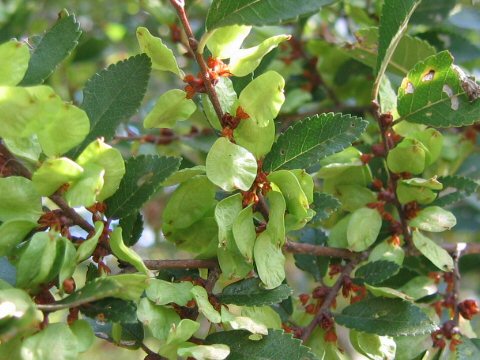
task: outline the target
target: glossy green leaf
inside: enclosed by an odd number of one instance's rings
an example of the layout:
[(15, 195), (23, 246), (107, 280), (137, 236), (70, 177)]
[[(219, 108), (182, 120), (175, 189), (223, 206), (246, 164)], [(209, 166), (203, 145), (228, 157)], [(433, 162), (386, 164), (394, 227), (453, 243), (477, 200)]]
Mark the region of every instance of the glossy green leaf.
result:
[(211, 53), (214, 58), (225, 59), (229, 58), (234, 55), (240, 48), (243, 42), (250, 32), (251, 26), (232, 25), (230, 26), (221, 27), (214, 30), (210, 33), (206, 44)]
[(350, 330), (350, 341), (355, 349), (356, 350), (363, 355), (365, 355), (368, 359), (377, 360), (390, 360), (395, 359), (396, 348), (396, 344), (394, 340), (390, 337), (386, 336), (380, 336), (373, 334), (369, 334), (361, 332), (358, 332), (354, 330)]
[(72, 51), (77, 45), (82, 32), (79, 24), (76, 20), (74, 15), (62, 16), (53, 27), (47, 31), (33, 51), (28, 65), (28, 69), (21, 83), (24, 86), (28, 86), (40, 84), (52, 74), (55, 69)]
[(26, 358), (46, 360), (73, 360), (78, 358), (79, 348), (79, 344), (76, 337), (66, 323), (55, 323), (49, 325), (41, 331), (23, 341), (21, 352), (29, 357)]
[(16, 286), (20, 288), (26, 288), (33, 289), (40, 284), (50, 279), (48, 278), (54, 264), (55, 258), (57, 254), (57, 248), (56, 243), (59, 239), (58, 234), (51, 232), (40, 232), (35, 234), (25, 247), (21, 250), (19, 259), (16, 264), (17, 272), (17, 279)]
[(182, 347), (177, 350), (177, 354), (182, 357), (186, 358), (191, 357), (195, 359), (202, 360), (221, 360), (226, 359), (230, 353), (229, 346), (221, 344), (205, 345), (198, 345), (192, 344), (192, 346)]
[(192, 299), (192, 295), (190, 291), (193, 287), (192, 283), (188, 282), (182, 282), (174, 283), (158, 279), (151, 279), (148, 287), (146, 291), (147, 297), (157, 305), (165, 305), (171, 303), (175, 303), (181, 306), (186, 306), (187, 303)]
[(340, 151), (350, 146), (352, 142), (358, 139), (360, 135), (366, 128), (367, 122), (359, 118), (347, 115), (328, 113), (306, 119), (297, 123), (282, 134), (274, 144), (271, 151), (266, 157), (264, 161), (264, 170), (271, 171), (282, 168), (292, 169), (299, 168), (307, 168), (315, 164), (320, 160), (325, 157)]
[(4, 222), (0, 224), (0, 256), (4, 256), (9, 254), (11, 250), (15, 248), (38, 224), (35, 222), (27, 220), (17, 220), (13, 219)]
[(229, 359), (234, 360), (286, 359), (293, 360), (313, 360), (317, 358), (310, 352), (308, 347), (304, 346), (299, 339), (294, 339), (291, 334), (287, 334), (280, 330), (274, 330), (270, 329), (268, 335), (263, 337), (259, 340), (250, 340), (251, 333), (247, 331), (242, 330), (218, 332), (209, 335), (206, 339), (206, 344), (218, 343), (227, 344), (230, 348), (230, 354)]
[(164, 211), (163, 216), (164, 232), (168, 232), (168, 229), (182, 229), (187, 228), (205, 216), (207, 212), (211, 211), (214, 207), (216, 203), (215, 196), (215, 186), (208, 180), (206, 176), (199, 175), (184, 182), (175, 190), (167, 204)]
[(250, 205), (240, 211), (234, 221), (232, 225), (232, 234), (238, 249), (247, 262), (253, 262), (253, 253), (254, 245), (256, 238), (256, 232), (253, 218), (253, 214), (252, 205)]
[(400, 270), (400, 266), (394, 262), (383, 260), (378, 261), (370, 262), (362, 266), (355, 271), (355, 278), (360, 278), (367, 283), (374, 285), (381, 283), (394, 275)]
[(199, 286), (194, 286), (190, 291), (194, 298), (197, 304), (199, 312), (203, 314), (209, 321), (213, 323), (217, 323), (221, 322), (221, 316), (215, 309), (209, 301), (207, 292), (203, 287)]
[(436, 266), (443, 271), (453, 271), (454, 267), (454, 263), (452, 258), (449, 253), (419, 231), (415, 230), (412, 237), (415, 247), (428, 259)]
[(77, 290), (72, 294), (58, 302), (60, 304), (70, 305), (72, 307), (102, 299), (109, 297), (119, 298), (125, 300), (138, 300), (147, 286), (147, 277), (143, 274), (124, 274), (120, 275), (114, 275), (106, 277), (101, 277), (89, 282), (82, 288)]
[(375, 209), (363, 207), (354, 211), (348, 223), (347, 230), (347, 239), (349, 247), (352, 251), (362, 251), (368, 249), (376, 240), (380, 232), (382, 221), (380, 213)]
[(0, 85), (14, 86), (18, 84), (23, 78), (28, 67), (28, 63), (30, 59), (30, 54), (29, 49), (26, 43), (13, 39), (0, 45)]
[(270, 151), (275, 140), (275, 124), (273, 120), (269, 121), (267, 125), (263, 127), (254, 122), (249, 119), (242, 120), (234, 131), (234, 138), (236, 143), (249, 151), (258, 159), (262, 158)]
[(104, 185), (104, 178), (105, 170), (101, 166), (94, 164), (88, 164), (84, 169), (82, 176), (69, 187), (65, 194), (65, 198), (70, 207), (81, 206), (91, 206), (96, 202), (98, 194), (100, 193)]
[[(433, 55), (437, 52), (434, 47), (424, 40), (405, 34), (401, 38), (388, 64), (387, 70), (398, 75), (405, 76), (418, 62), (423, 60), (429, 56)], [(378, 28), (373, 28), (362, 29), (356, 32), (357, 42), (341, 48), (341, 51), (356, 60), (374, 69), (377, 65), (378, 45)], [(393, 108), (388, 109), (381, 105), (384, 111), (392, 110)]]
[(98, 166), (104, 169), (104, 184), (100, 192), (97, 197), (97, 201), (102, 201), (111, 196), (116, 192), (125, 173), (125, 165), (120, 151), (107, 144), (106, 145), (102, 139), (97, 139), (88, 145), (77, 158), (77, 163), (83, 167), (87, 167), (93, 164)]
[(285, 81), (283, 77), (278, 73), (274, 71), (268, 71), (257, 77), (244, 88), (240, 94), (238, 101), (239, 106), (251, 117), (243, 121), (253, 121), (260, 127), (266, 127), (269, 123), (271, 121), (276, 118), (285, 99), (284, 93)]
[(77, 249), (76, 258), (76, 263), (79, 263), (85, 260), (91, 256), (96, 248), (98, 243), (98, 241), (103, 232), (104, 226), (103, 222), (99, 221), (95, 223), (95, 233), (89, 238), (83, 241)]
[(165, 306), (156, 305), (146, 298), (142, 298), (139, 303), (137, 313), (138, 318), (157, 340), (167, 340), (171, 326), (180, 322), (180, 316), (172, 309)]
[(178, 89), (172, 89), (162, 94), (158, 99), (153, 108), (144, 120), (144, 128), (173, 128), (177, 121), (186, 120), (195, 112), (196, 106), (193, 100), (186, 98), (187, 94), (183, 91)]
[(417, 64), (404, 79), (398, 91), (398, 111), (402, 119), (412, 122), (439, 127), (464, 126), (472, 124), (480, 119), (479, 115), (480, 101), (470, 101), (468, 95), (462, 85), (462, 81), (466, 81), (465, 77), (453, 64), (453, 59), (449, 51), (442, 51), (436, 55), (432, 56)]
[(408, 302), (398, 299), (376, 297), (363, 300), (348, 306), (341, 313), (334, 316), (337, 323), (346, 327), (367, 333), (385, 336), (398, 336), (419, 335), (432, 332), (438, 328), (427, 315), (418, 307)]
[(267, 0), (214, 0), (210, 8), (207, 16), (206, 27), (211, 30), (218, 27), (236, 24), (253, 25), (263, 26), (276, 24), (288, 20), (292, 20), (299, 16), (317, 11), (321, 6), (329, 4), (333, 0), (304, 0), (300, 3), (285, 2), (273, 3)]
[(107, 214), (109, 217), (120, 218), (127, 216), (141, 208), (144, 203), (158, 190), (164, 180), (178, 169), (180, 162), (178, 158), (153, 156), (139, 156), (128, 159), (125, 165), (126, 171), (117, 191), (107, 202)]
[(376, 73), (382, 76), (392, 56), (394, 51), (407, 27), (408, 22), (415, 9), (419, 4), (421, 0), (385, 0), (382, 10), (382, 14), (380, 18), (378, 54), (377, 60)]
[(229, 64), (229, 70), (234, 76), (241, 77), (245, 76), (253, 72), (260, 64), (264, 56), (274, 49), (281, 43), (289, 39), (291, 35), (276, 35), (265, 40), (260, 44), (254, 47), (244, 49), (240, 49), (234, 52), (231, 56)]
[(257, 171), (257, 163), (255, 157), (247, 150), (229, 141), (228, 139), (222, 137), (216, 140), (207, 156), (206, 163), (206, 170), (208, 179), (216, 185), (227, 191), (232, 191), (238, 189), (245, 191), (249, 189), (256, 177)]
[(48, 159), (42, 163), (42, 164), (33, 174), (32, 181), (39, 194), (45, 196), (49, 196), (59, 189), (63, 185), (75, 180), (80, 177), (83, 172), (83, 168), (73, 161), (64, 157), (58, 158)]
[(330, 215), (340, 208), (341, 204), (338, 199), (328, 194), (324, 193), (314, 192), (314, 200), (310, 207), (317, 213), (312, 220), (313, 222), (322, 221), (328, 219)]
[(77, 345), (78, 343), (77, 350), (80, 352), (84, 352), (88, 350), (91, 346), (95, 340), (95, 336), (91, 327), (87, 321), (83, 320), (77, 320), (70, 325), (70, 329), (75, 336), (77, 340)]
[(147, 275), (151, 274), (140, 256), (132, 249), (126, 246), (123, 241), (122, 236), (122, 229), (118, 226), (110, 235), (110, 239), (109, 244), (113, 254), (120, 260), (130, 264), (134, 266), (136, 270), (143, 273)]
[(437, 206), (431, 206), (424, 209), (417, 213), (416, 217), (409, 222), (410, 226), (419, 228), (419, 229), (432, 232), (442, 232), (450, 229), (456, 225), (456, 218), (452, 213)]
[(254, 257), (259, 277), (265, 285), (265, 289), (274, 289), (281, 285), (285, 277), (285, 258), (280, 247), (276, 245), (274, 240), (268, 230), (266, 230), (257, 237), (254, 248)]
[(141, 51), (147, 54), (151, 60), (153, 69), (172, 72), (182, 78), (183, 78), (183, 71), (179, 69), (177, 62), (173, 53), (162, 41), (160, 38), (151, 35), (148, 29), (144, 27), (139, 27), (136, 31), (136, 35), (140, 46)]
[(36, 222), (38, 218), (42, 213), (40, 196), (37, 192), (32, 182), (26, 178), (14, 176), (11, 176), (6, 178), (0, 178), (0, 221), (17, 220), (26, 220)]
[(282, 284), (277, 287), (270, 290), (264, 288), (262, 282), (257, 278), (249, 278), (229, 285), (223, 289), (222, 293), (218, 296), (221, 302), (227, 304), (232, 304), (244, 306), (258, 306), (276, 304), (289, 297), (292, 293), (292, 289), (286, 284)]
[(76, 156), (89, 144), (98, 137), (104, 137), (105, 141), (109, 140), (114, 136), (117, 126), (123, 121), (131, 117), (138, 109), (145, 93), (151, 69), (151, 63), (149, 58), (144, 53), (130, 58), (112, 65), (92, 77), (87, 83), (83, 92), (84, 99), (82, 105), (90, 120), (90, 131), (87, 137), (79, 147), (74, 150), (72, 156)]

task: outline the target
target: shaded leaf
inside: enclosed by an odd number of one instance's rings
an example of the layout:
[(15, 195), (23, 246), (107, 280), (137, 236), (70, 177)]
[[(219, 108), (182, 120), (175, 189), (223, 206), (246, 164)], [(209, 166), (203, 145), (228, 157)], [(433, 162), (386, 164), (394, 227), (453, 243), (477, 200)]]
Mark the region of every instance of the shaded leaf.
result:
[(360, 278), (367, 283), (374, 285), (379, 284), (396, 274), (399, 270), (400, 266), (394, 262), (383, 260), (368, 263), (362, 266), (356, 270), (355, 274), (355, 278)]
[(367, 122), (359, 118), (347, 115), (328, 113), (329, 114), (316, 115), (298, 122), (283, 133), (273, 145), (272, 149), (269, 154), (265, 157), (263, 168), (266, 171), (272, 171), (283, 168), (290, 169), (307, 168), (315, 164), (320, 160), (325, 157), (340, 151), (350, 146), (352, 142), (358, 139), (360, 135), (366, 128)]
[(439, 198), (432, 204), (441, 207), (454, 203), (473, 193), (477, 191), (479, 184), (471, 178), (461, 176), (449, 175), (450, 176), (445, 176), (438, 179), (444, 187), (444, 189), (451, 188), (455, 189), (458, 191), (449, 192), (445, 195), (440, 194)]
[[(294, 254), (295, 261), (295, 265), (300, 269), (309, 273), (313, 276), (316, 281), (320, 281), (326, 273), (328, 268), (329, 260), (328, 258), (313, 255), (309, 254)], [(327, 237), (321, 230), (314, 228), (306, 228), (298, 231), (299, 243), (305, 243), (315, 245), (325, 245)]]
[(270, 290), (265, 289), (260, 279), (256, 278), (252, 278), (239, 281), (229, 285), (223, 289), (222, 293), (217, 296), (222, 303), (239, 305), (244, 306), (258, 306), (275, 304), (289, 297), (292, 293), (292, 289), (286, 284), (282, 284), (275, 288)]
[(315, 192), (313, 196), (314, 196), (314, 200), (311, 207), (316, 213), (312, 220), (313, 222), (322, 221), (328, 219), (335, 211), (341, 207), (341, 204), (338, 199), (327, 193), (323, 193)]

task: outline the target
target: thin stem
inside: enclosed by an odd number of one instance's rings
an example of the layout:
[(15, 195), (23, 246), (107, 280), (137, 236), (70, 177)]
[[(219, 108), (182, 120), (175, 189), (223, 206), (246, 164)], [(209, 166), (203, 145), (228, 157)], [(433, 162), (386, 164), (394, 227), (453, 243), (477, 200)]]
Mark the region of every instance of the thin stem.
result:
[(453, 320), (458, 327), (459, 323), (459, 317), (460, 315), (458, 307), (459, 298), (460, 290), (460, 283), (461, 277), (459, 269), (459, 260), (464, 249), (464, 245), (460, 244), (455, 244), (457, 245), (455, 251), (452, 255), (454, 263), (454, 268), (453, 272), (454, 278), (453, 277), (454, 284), (454, 288), (453, 292), (455, 302), (454, 307), (454, 315)]
[(183, 260), (143, 260), (148, 269), (152, 270), (171, 269), (186, 269), (203, 268), (214, 269), (218, 267), (218, 262), (215, 260), (206, 260), (188, 259)]
[(184, 1), (178, 0), (170, 0), (173, 7), (174, 7), (181, 22), (188, 39), (188, 45), (194, 56), (200, 68), (200, 74), (204, 83), (207, 94), (212, 104), (220, 122), (223, 117), (223, 112), (215, 89), (211, 81), (208, 67), (199, 48), (198, 43), (194, 35), (187, 16), (184, 5)]
[(330, 257), (348, 259), (352, 259), (357, 258), (358, 254), (345, 249), (336, 248), (310, 244), (304, 243), (299, 243), (287, 241), (283, 248), (287, 252), (297, 254), (309, 254), (317, 256), (326, 256)]

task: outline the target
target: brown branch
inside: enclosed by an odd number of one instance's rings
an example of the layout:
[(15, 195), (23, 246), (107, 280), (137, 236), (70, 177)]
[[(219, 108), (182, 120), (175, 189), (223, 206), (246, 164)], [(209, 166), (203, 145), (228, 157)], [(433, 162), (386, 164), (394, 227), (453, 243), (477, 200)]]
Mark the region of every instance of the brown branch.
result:
[(214, 269), (218, 267), (218, 262), (215, 260), (204, 260), (188, 259), (183, 260), (143, 260), (148, 269), (152, 270), (171, 269), (176, 269), (205, 268)]
[(181, 22), (188, 39), (189, 48), (194, 55), (196, 61), (200, 68), (200, 73), (208, 96), (213, 106), (220, 123), (222, 122), (223, 112), (215, 89), (211, 81), (210, 74), (206, 63), (202, 53), (198, 52), (198, 42), (195, 37), (191, 28), (185, 9), (184, 0), (170, 0), (173, 7), (174, 7)]
[(330, 289), (317, 313), (310, 323), (304, 328), (301, 339), (305, 342), (308, 340), (312, 333), (315, 329), (320, 323), (324, 315), (328, 313), (330, 307), (336, 298), (343, 284), (344, 278), (348, 276), (361, 259), (363, 257), (358, 257), (354, 259), (347, 264), (334, 284)]
[(318, 245), (314, 245), (305, 243), (299, 243), (287, 241), (283, 248), (287, 252), (298, 254), (308, 254), (318, 256), (326, 256), (330, 257), (348, 259), (353, 259), (359, 255), (346, 249), (335, 248)]

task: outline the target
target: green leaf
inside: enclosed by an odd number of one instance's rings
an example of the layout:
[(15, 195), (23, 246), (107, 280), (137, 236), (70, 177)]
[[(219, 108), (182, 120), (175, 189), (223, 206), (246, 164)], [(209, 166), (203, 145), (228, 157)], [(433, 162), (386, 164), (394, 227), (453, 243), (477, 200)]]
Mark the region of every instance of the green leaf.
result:
[(256, 238), (256, 232), (254, 223), (252, 205), (250, 205), (245, 208), (241, 210), (236, 218), (233, 223), (232, 228), (232, 234), (238, 249), (247, 262), (253, 262), (253, 253), (254, 245)]
[(452, 258), (449, 253), (423, 234), (415, 229), (412, 236), (415, 247), (427, 258), (436, 266), (443, 271), (453, 271), (454, 267), (454, 263)]
[(68, 305), (72, 307), (110, 297), (113, 297), (125, 300), (138, 300), (147, 286), (147, 277), (143, 274), (122, 274), (98, 278), (87, 283), (83, 288), (79, 289), (74, 293), (59, 301), (58, 304)]
[(376, 193), (367, 188), (367, 187), (355, 184), (350, 184), (346, 185), (340, 185), (336, 186), (335, 190), (336, 190), (335, 194), (339, 200), (342, 205), (342, 209), (351, 212), (353, 212), (358, 209), (366, 206), (367, 204), (375, 202), (377, 199)]
[(91, 346), (95, 340), (95, 336), (91, 327), (87, 321), (83, 320), (77, 320), (72, 324), (70, 325), (70, 329), (75, 336), (77, 340), (78, 346), (77, 348), (78, 352), (84, 352), (88, 350)]
[(438, 328), (427, 315), (418, 307), (410, 303), (400, 299), (375, 297), (360, 301), (346, 307), (341, 314), (335, 315), (335, 321), (339, 324), (349, 328), (364, 332), (385, 336), (403, 336), (424, 334), (432, 332)]
[(285, 237), (286, 233), (285, 222), (286, 200), (281, 192), (272, 189), (272, 190), (267, 193), (266, 198), (268, 202), (269, 208), (269, 217), (266, 229), (270, 234), (274, 243), (281, 248), (285, 243)]
[(263, 168), (266, 171), (271, 171), (283, 168), (290, 169), (307, 168), (315, 164), (321, 159), (340, 151), (350, 146), (352, 142), (358, 139), (360, 135), (366, 128), (367, 122), (359, 118), (348, 115), (328, 113), (304, 119), (288, 129), (281, 135), (274, 144), (271, 151), (265, 158)]
[[(252, 316), (236, 316), (229, 312), (226, 307), (222, 307), (221, 312), (222, 319), (222, 323), (226, 326), (227, 329), (238, 330), (242, 329), (250, 332), (253, 334), (268, 335), (268, 328), (262, 322), (258, 321), (258, 317)], [(273, 309), (267, 306), (262, 308), (271, 310), (278, 318), (278, 316)], [(253, 309), (261, 309), (256, 307)], [(244, 315), (243, 312), (243, 307), (242, 310), (242, 315)]]
[(376, 72), (381, 78), (401, 38), (407, 27), (408, 22), (415, 9), (419, 4), (421, 0), (385, 0), (382, 10), (382, 14), (380, 18), (378, 54), (377, 61)]
[(148, 287), (146, 291), (147, 297), (157, 305), (165, 305), (171, 303), (175, 303), (181, 306), (186, 306), (188, 302), (192, 299), (192, 295), (190, 291), (193, 287), (192, 283), (188, 282), (184, 282), (174, 283), (158, 279), (151, 279)]
[(411, 18), (411, 23), (416, 24), (423, 24), (433, 26), (437, 23), (441, 23), (448, 17), (450, 12), (454, 8), (457, 3), (456, 0), (444, 0), (440, 1), (434, 0), (422, 0), (421, 4), (420, 4)]
[(285, 256), (283, 255), (281, 247), (278, 246), (268, 230), (266, 230), (257, 237), (254, 248), (254, 257), (259, 277), (265, 285), (265, 289), (273, 289), (279, 287), (285, 278)]
[(277, 47), (280, 43), (289, 40), (291, 35), (278, 35), (266, 39), (260, 44), (254, 47), (238, 50), (233, 53), (230, 59), (229, 66), (230, 71), (234, 76), (241, 77), (245, 76), (255, 71), (255, 70), (260, 64), (264, 56)]
[(396, 245), (390, 243), (387, 239), (374, 247), (370, 253), (368, 260), (373, 262), (383, 260), (396, 263), (400, 266), (402, 265), (405, 255), (405, 253), (401, 246)]
[(177, 171), (167, 178), (162, 184), (162, 186), (170, 186), (180, 184), (184, 182), (197, 175), (205, 175), (206, 169), (204, 165), (197, 165), (190, 168), (181, 169)]
[(29, 62), (28, 69), (21, 83), (24, 86), (28, 86), (40, 84), (51, 75), (60, 62), (66, 58), (78, 44), (78, 40), (82, 32), (80, 28), (79, 24), (76, 20), (74, 15), (63, 16), (51, 29), (47, 31), (33, 51)]
[(435, 285), (435, 280), (430, 277), (426, 276), (417, 276), (412, 279), (398, 289), (405, 294), (411, 297), (415, 300), (417, 300), (427, 296), (432, 295), (438, 292), (438, 288), (436, 284)]
[(292, 294), (292, 289), (286, 284), (282, 284), (277, 287), (270, 290), (265, 289), (259, 278), (251, 278), (249, 279), (245, 279), (231, 284), (224, 288), (221, 294), (217, 296), (222, 303), (227, 304), (232, 304), (244, 306), (255, 306), (270, 305), (278, 303), (287, 298)]
[(118, 191), (111, 197), (107, 201), (107, 214), (109, 217), (122, 218), (127, 216), (141, 208), (144, 203), (157, 191), (165, 179), (178, 169), (180, 162), (178, 158), (169, 157), (147, 156), (139, 156), (128, 159), (125, 164), (126, 172), (120, 184)]
[(220, 267), (225, 278), (230, 279), (242, 279), (246, 277), (250, 272), (253, 268), (253, 264), (246, 261), (237, 248), (235, 242), (229, 246), (222, 247), (218, 247), (218, 240), (216, 244), (217, 250), (217, 256)]
[(172, 72), (182, 78), (184, 77), (183, 71), (179, 69), (177, 62), (173, 53), (162, 41), (160, 38), (152, 36), (147, 28), (143, 27), (139, 27), (136, 31), (136, 35), (142, 52), (146, 53), (151, 60), (153, 69)]
[(76, 258), (76, 263), (79, 263), (85, 260), (91, 256), (96, 248), (98, 243), (98, 241), (103, 232), (104, 228), (104, 223), (98, 220), (95, 224), (95, 232), (92, 236), (81, 243), (77, 249)]
[(49, 196), (59, 189), (62, 185), (75, 180), (80, 177), (84, 170), (82, 167), (73, 161), (65, 157), (48, 159), (42, 163), (42, 165), (32, 174), (32, 181), (39, 194), (45, 196)]
[(31, 359), (50, 360), (72, 360), (78, 358), (79, 344), (76, 337), (70, 329), (68, 325), (64, 323), (55, 323), (49, 325), (44, 329), (36, 334), (24, 340), (22, 344), (22, 354), (29, 354)]
[(263, 337), (259, 340), (250, 340), (251, 333), (245, 330), (227, 331), (210, 334), (206, 339), (207, 344), (219, 343), (228, 345), (230, 348), (229, 360), (249, 360), (272, 359), (307, 360), (314, 360), (317, 358), (310, 352), (308, 347), (302, 345), (301, 340), (293, 338), (291, 334), (287, 334), (280, 330), (274, 330), (270, 329), (268, 335)]
[(234, 131), (234, 138), (236, 143), (249, 151), (258, 159), (262, 158), (270, 151), (275, 140), (275, 124), (273, 120), (269, 121), (267, 125), (263, 127), (259, 125), (255, 122), (248, 119), (247, 120), (241, 121)]
[(146, 90), (151, 68), (151, 63), (149, 58), (144, 53), (130, 58), (115, 64), (111, 65), (106, 69), (93, 76), (87, 83), (83, 93), (84, 99), (82, 105), (90, 120), (90, 131), (88, 135), (81, 145), (73, 151), (72, 156), (78, 155), (85, 147), (98, 137), (104, 137), (105, 141), (110, 140), (114, 135), (116, 129), (120, 122), (129, 118), (136, 112), (140, 105)]
[(37, 285), (49, 280), (49, 275), (54, 263), (57, 252), (56, 242), (59, 241), (58, 234), (51, 232), (39, 232), (34, 235), (24, 248), (19, 251), (21, 251), (20, 256), (16, 265), (17, 271), (17, 278), (16, 287), (23, 288), (35, 289)]
[(91, 206), (96, 202), (97, 196), (101, 191), (104, 185), (104, 177), (105, 171), (101, 166), (94, 164), (88, 164), (84, 169), (84, 171), (79, 179), (69, 186), (65, 194), (65, 198), (69, 206), (73, 207), (78, 206), (83, 206), (87, 207)]
[(352, 214), (347, 227), (347, 239), (350, 250), (358, 252), (365, 250), (377, 240), (382, 224), (382, 218), (377, 210), (364, 207), (356, 210)]
[(172, 229), (185, 229), (189, 227), (206, 216), (206, 214), (214, 208), (216, 204), (215, 195), (216, 187), (203, 175), (198, 175), (180, 184), (171, 196), (163, 212), (163, 220), (164, 232), (168, 239), (168, 232)]
[[(311, 274), (316, 281), (320, 281), (327, 272), (329, 260), (328, 257), (322, 257), (310, 254), (294, 254), (295, 264), (298, 268)], [(324, 232), (316, 228), (304, 228), (298, 232), (298, 238), (300, 243), (303, 243), (321, 246), (325, 245), (327, 238)]]
[(110, 235), (110, 239), (109, 244), (113, 254), (115, 256), (120, 260), (128, 263), (134, 266), (136, 270), (150, 276), (151, 273), (144, 263), (141, 257), (132, 249), (126, 246), (123, 241), (122, 236), (122, 229), (118, 226)]
[(322, 6), (333, 2), (333, 0), (304, 0), (300, 2), (279, 2), (273, 3), (268, 0), (214, 0), (207, 15), (206, 26), (209, 31), (222, 26), (232, 25), (236, 24), (265, 26), (279, 23), (283, 21), (292, 20), (299, 16), (317, 11)]
[(433, 204), (437, 206), (442, 207), (458, 201), (464, 197), (472, 194), (477, 191), (479, 184), (471, 178), (451, 175), (449, 176), (442, 177), (438, 179), (441, 182), (445, 189), (450, 188), (456, 189), (457, 191), (448, 193), (445, 195), (438, 198)]
[(37, 223), (29, 220), (17, 220), (13, 219), (4, 222), (0, 224), (0, 256), (4, 256), (9, 254), (30, 232), (32, 230), (38, 225)]
[(0, 45), (0, 85), (13, 86), (18, 84), (23, 78), (28, 67), (28, 63), (30, 58), (30, 54), (28, 46), (25, 42), (20, 42), (14, 39), (11, 40)]
[[(258, 324), (262, 325), (269, 329), (282, 329), (282, 321), (277, 311), (271, 306), (254, 306), (252, 307), (241, 307), (241, 313), (242, 317), (247, 317), (254, 320)], [(263, 334), (267, 336), (267, 333)], [(278, 307), (275, 308), (278, 309)]]
[(232, 228), (234, 222), (239, 214), (242, 210), (242, 196), (239, 192), (218, 202), (215, 208), (215, 220), (216, 220), (219, 232), (218, 234), (219, 242), (219, 246), (225, 246), (232, 241), (228, 239), (233, 236)]
[(393, 298), (399, 298), (408, 301), (413, 301), (413, 298), (399, 291), (392, 288), (386, 287), (376, 287), (365, 283), (365, 287), (372, 295), (376, 297)]
[(190, 291), (194, 298), (197, 304), (199, 312), (203, 314), (209, 321), (213, 323), (217, 323), (221, 322), (221, 315), (215, 309), (209, 301), (208, 294), (204, 288), (200, 286), (194, 286)]
[(452, 213), (437, 206), (431, 206), (419, 211), (414, 219), (410, 220), (409, 225), (413, 227), (418, 227), (419, 229), (431, 232), (442, 232), (450, 229), (456, 225), (456, 218)]
[[(215, 88), (219, 102), (223, 112), (226, 113), (226, 112), (231, 113), (233, 109), (233, 105), (237, 102), (237, 94), (230, 79), (226, 77), (220, 77), (215, 85)], [(201, 94), (203, 108), (205, 115), (211, 126), (218, 130), (222, 129), (220, 122), (213, 106), (207, 94)]]
[(315, 192), (313, 196), (314, 196), (314, 200), (311, 207), (316, 213), (312, 220), (314, 222), (322, 221), (328, 219), (336, 210), (340, 208), (341, 204), (338, 199), (329, 194), (323, 193)]
[(189, 357), (200, 360), (221, 360), (225, 359), (229, 356), (230, 352), (229, 347), (225, 345), (221, 344), (205, 345), (198, 345), (192, 344), (192, 346), (182, 347), (177, 350), (177, 354), (182, 357), (187, 358)]
[(111, 323), (132, 324), (138, 324), (138, 320), (136, 312), (137, 310), (137, 306), (136, 302), (124, 300), (112, 297), (108, 297), (103, 299), (93, 302), (81, 307), (81, 312), (92, 319), (96, 319), (99, 315), (104, 317), (106, 322), (107, 321)]
[(367, 283), (372, 285), (376, 285), (381, 283), (394, 275), (399, 271), (400, 267), (399, 265), (393, 262), (384, 260), (370, 262), (362, 266), (355, 271), (355, 278), (360, 278)]
[(390, 337), (364, 333), (355, 331), (356, 330), (350, 330), (350, 340), (354, 348), (360, 353), (373, 360), (394, 359), (396, 350), (396, 344), (394, 340)]
[(42, 213), (40, 196), (37, 192), (31, 181), (23, 177), (12, 176), (5, 178), (0, 178), (0, 221), (17, 220), (26, 220), (36, 222), (38, 218)]
[(213, 58), (225, 59), (229, 58), (235, 54), (240, 48), (243, 42), (250, 32), (252, 26), (243, 26), (233, 25), (231, 26), (227, 26), (215, 29), (210, 33), (206, 44), (211, 53)]
[(466, 360), (478, 358), (480, 357), (480, 344), (479, 339), (470, 339), (465, 336), (461, 336), (461, 343), (457, 345), (456, 350), (456, 360)]
[(63, 283), (67, 279), (71, 278), (76, 268), (76, 249), (72, 242), (68, 238), (60, 237), (57, 242), (57, 252), (54, 265), (50, 273), (51, 277), (53, 272), (54, 276), (58, 275), (58, 281), (60, 289), (64, 289)]
[(413, 174), (420, 174), (424, 171), (426, 164), (426, 154), (428, 151), (424, 145), (418, 140), (409, 138), (405, 138), (394, 148), (388, 153), (387, 160), (388, 169), (395, 173), (409, 172)]
[(206, 163), (206, 168), (207, 176), (211, 182), (220, 187), (226, 191), (232, 191), (238, 189), (246, 191), (250, 188), (257, 175), (257, 162), (254, 156), (247, 150), (237, 145), (230, 142), (227, 138), (222, 137), (216, 140), (207, 156)]
[(444, 51), (430, 57), (415, 66), (404, 79), (398, 91), (398, 111), (401, 119), (411, 122), (439, 127), (462, 126), (470, 125), (480, 119), (480, 101), (470, 101), (468, 95), (462, 86), (462, 81), (466, 81), (466, 76), (453, 65), (453, 59), (449, 51)]
[(157, 339), (162, 340), (166, 340), (172, 325), (178, 324), (180, 321), (179, 315), (171, 308), (164, 306), (156, 305), (146, 298), (142, 298), (138, 306), (137, 313), (139, 321), (143, 323), (145, 327), (149, 329), (153, 336)]
[(177, 121), (186, 120), (195, 112), (196, 106), (193, 100), (187, 98), (187, 94), (183, 91), (178, 89), (172, 89), (162, 94), (158, 99), (153, 108), (149, 113), (144, 120), (144, 128), (173, 128)]
[(249, 115), (249, 118), (243, 121), (253, 121), (260, 127), (266, 127), (272, 120), (276, 118), (285, 99), (284, 93), (285, 81), (283, 77), (278, 73), (274, 71), (267, 71), (254, 79), (244, 88), (240, 94), (238, 101), (239, 106)]
[(159, 354), (168, 358), (169, 359), (177, 359), (177, 351), (180, 346), (185, 345), (185, 342), (191, 338), (194, 334), (200, 327), (200, 323), (187, 319), (182, 319), (177, 325), (171, 327), (165, 344), (160, 347)]
[(279, 170), (269, 174), (267, 179), (279, 188), (285, 199), (286, 207), (289, 213), (300, 219), (304, 219), (308, 216), (309, 202), (296, 176), (291, 171), (285, 170)]
[[(436, 54), (436, 49), (426, 41), (405, 34), (400, 40), (388, 64), (387, 70), (398, 75), (405, 76), (418, 62), (423, 60), (429, 56)], [(340, 48), (341, 51), (356, 60), (374, 69), (377, 65), (378, 45), (378, 28), (368, 28), (362, 29), (356, 32), (357, 42), (353, 44)], [(393, 108), (383, 110), (385, 111), (394, 109)]]
[(120, 220), (119, 224), (123, 231), (123, 237), (124, 243), (128, 246), (132, 246), (136, 244), (142, 235), (144, 229), (143, 222), (143, 218), (141, 213), (135, 213), (135, 212), (130, 215), (121, 219)]

